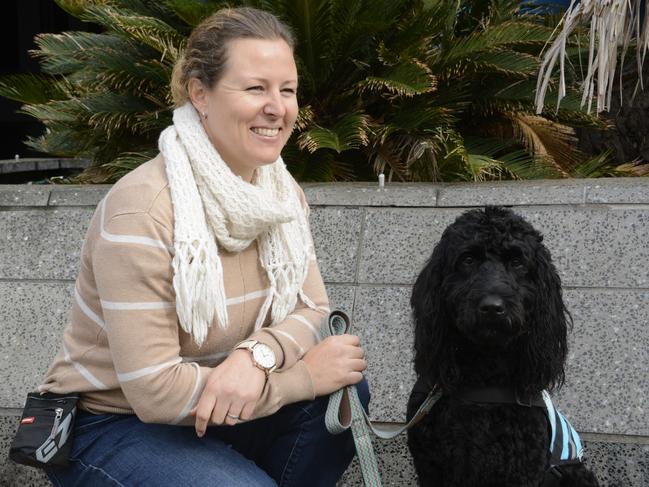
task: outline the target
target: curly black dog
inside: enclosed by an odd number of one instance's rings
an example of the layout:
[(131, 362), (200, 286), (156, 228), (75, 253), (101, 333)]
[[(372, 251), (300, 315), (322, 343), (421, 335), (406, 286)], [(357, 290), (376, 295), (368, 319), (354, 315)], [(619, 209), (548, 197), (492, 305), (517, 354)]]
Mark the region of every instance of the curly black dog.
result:
[(562, 299), (560, 279), (539, 233), (525, 220), (508, 209), (487, 206), (484, 210), (467, 211), (445, 230), (431, 257), (416, 280), (411, 299), (415, 328), (415, 369), (418, 379), (408, 402), (408, 418), (412, 417), (430, 389), (436, 384), (443, 394), (429, 413), (408, 432), (408, 440), (420, 485), (435, 487), (545, 487), (549, 486), (574, 487), (598, 486), (597, 478), (580, 462), (581, 444), (575, 430), (560, 428), (562, 421), (551, 414), (551, 401), (547, 392), (563, 385), (568, 331), (571, 319)]

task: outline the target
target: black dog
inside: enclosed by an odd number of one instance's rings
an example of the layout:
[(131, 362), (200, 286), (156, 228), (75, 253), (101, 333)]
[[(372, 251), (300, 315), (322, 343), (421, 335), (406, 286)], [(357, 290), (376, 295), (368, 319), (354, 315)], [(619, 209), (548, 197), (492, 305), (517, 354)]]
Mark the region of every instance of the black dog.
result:
[[(556, 428), (550, 428), (549, 396), (542, 391), (555, 389), (563, 384), (567, 344), (567, 331), (572, 322), (562, 299), (560, 279), (539, 233), (521, 217), (502, 207), (467, 211), (445, 230), (430, 259), (416, 280), (411, 299), (415, 325), (415, 368), (418, 378), (408, 403), (408, 418), (412, 416), (434, 384), (443, 394), (428, 415), (408, 432), (408, 443), (421, 486), (496, 487), (597, 486), (598, 482), (580, 461), (581, 449), (578, 437), (570, 428), (561, 431), (559, 419)], [(571, 458), (560, 460), (567, 450)]]

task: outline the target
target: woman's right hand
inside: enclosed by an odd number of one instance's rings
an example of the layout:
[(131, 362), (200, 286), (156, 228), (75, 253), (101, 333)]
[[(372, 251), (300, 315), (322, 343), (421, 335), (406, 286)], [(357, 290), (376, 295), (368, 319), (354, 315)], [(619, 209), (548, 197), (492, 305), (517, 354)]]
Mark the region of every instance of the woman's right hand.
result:
[(363, 377), (362, 373), (367, 367), (359, 337), (354, 335), (341, 335), (328, 337), (318, 344), (310, 349), (302, 359), (310, 373), (316, 397), (331, 393), (348, 385), (355, 384), (361, 381)]

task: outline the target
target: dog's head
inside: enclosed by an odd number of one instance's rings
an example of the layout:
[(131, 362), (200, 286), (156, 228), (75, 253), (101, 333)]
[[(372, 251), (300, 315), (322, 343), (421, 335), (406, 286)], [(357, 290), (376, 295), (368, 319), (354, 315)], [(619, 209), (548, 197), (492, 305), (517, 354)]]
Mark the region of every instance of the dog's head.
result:
[(484, 210), (467, 211), (445, 230), (431, 257), (416, 280), (411, 299), (415, 324), (415, 367), (417, 374), (450, 390), (461, 380), (454, 351), (463, 343), (470, 343), (482, 350), (517, 356), (520, 382), (517, 386), (521, 391), (532, 392), (552, 388), (563, 383), (565, 358), (567, 351), (566, 339), (569, 317), (562, 299), (560, 279), (552, 263), (549, 252), (542, 242), (542, 236), (525, 220), (508, 209), (487, 206)]

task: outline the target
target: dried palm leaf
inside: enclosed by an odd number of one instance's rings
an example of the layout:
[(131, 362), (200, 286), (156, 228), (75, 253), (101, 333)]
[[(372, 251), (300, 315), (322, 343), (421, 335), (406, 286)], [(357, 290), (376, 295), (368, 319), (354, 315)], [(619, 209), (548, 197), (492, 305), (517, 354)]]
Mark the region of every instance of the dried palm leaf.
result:
[(505, 115), (511, 123), (514, 138), (518, 139), (530, 152), (544, 160), (555, 168), (564, 176), (568, 176), (572, 169), (586, 158), (576, 147), (578, 141), (573, 128), (542, 117), (521, 112), (510, 112)]
[(642, 67), (649, 44), (649, 23), (646, 18), (646, 7), (642, 0), (573, 0), (559, 25), (561, 29), (557, 37), (545, 53), (537, 81), (536, 100), (536, 112), (541, 113), (553, 70), (557, 60), (560, 64), (560, 75), (557, 99), (557, 108), (566, 93), (565, 84), (565, 69), (566, 45), (569, 37), (579, 26), (590, 22), (589, 37), (589, 55), (587, 72), (583, 84), (582, 107), (586, 105), (589, 114), (592, 108), (592, 99), (596, 97), (598, 113), (610, 109), (619, 48), (622, 61), (633, 37), (637, 38), (636, 61), (638, 65), (639, 84), (642, 85)]

